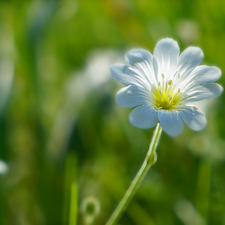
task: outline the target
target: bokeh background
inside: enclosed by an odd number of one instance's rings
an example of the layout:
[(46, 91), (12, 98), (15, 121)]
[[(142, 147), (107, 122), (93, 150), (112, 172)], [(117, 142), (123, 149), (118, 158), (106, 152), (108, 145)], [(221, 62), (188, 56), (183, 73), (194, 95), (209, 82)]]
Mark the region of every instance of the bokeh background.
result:
[[(177, 40), (182, 50), (191, 45), (200, 47), (206, 55), (202, 64), (215, 65), (225, 72), (225, 1), (217, 0), (185, 0), (181, 1), (155, 0), (31, 0), (0, 0), (0, 164), (0, 225), (92, 225), (100, 225), (105, 223), (113, 211), (141, 165), (147, 151), (153, 130), (142, 130), (129, 125), (128, 116), (131, 110), (118, 106), (115, 102), (115, 94), (123, 86), (111, 77), (109, 70), (110, 65), (117, 62), (125, 62), (124, 57), (125, 52), (133, 48), (140, 47), (153, 51), (156, 42), (163, 37), (171, 37)], [(122, 225), (221, 225), (225, 223), (225, 98), (224, 92), (220, 97), (200, 103), (199, 107), (205, 111), (208, 123), (207, 128), (200, 132), (193, 132), (186, 126), (183, 132), (176, 138), (172, 138), (163, 132), (158, 149), (158, 161), (150, 170), (137, 193), (119, 222)], [(217, 82), (224, 86), (225, 75)]]

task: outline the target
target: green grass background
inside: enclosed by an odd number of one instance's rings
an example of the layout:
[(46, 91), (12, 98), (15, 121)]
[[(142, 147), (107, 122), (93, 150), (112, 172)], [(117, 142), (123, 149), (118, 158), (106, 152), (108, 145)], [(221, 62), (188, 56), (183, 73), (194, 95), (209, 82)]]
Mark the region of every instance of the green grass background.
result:
[[(83, 225), (87, 215), (80, 209), (83, 201), (92, 195), (100, 206), (100, 212), (96, 217), (93, 224), (100, 225), (105, 223), (128, 187), (143, 161), (154, 129), (144, 130), (133, 127), (128, 120), (130, 110), (115, 104), (115, 94), (122, 85), (110, 77), (109, 65), (118, 62), (124, 62), (124, 53), (132, 48), (141, 47), (153, 51), (156, 42), (163, 37), (170, 37), (178, 41), (182, 52), (188, 46), (199, 46), (204, 52), (203, 64), (215, 65), (225, 72), (225, 1), (217, 0), (106, 0), (32, 0), (0, 0), (0, 62), (7, 62), (14, 67), (14, 79), (11, 90), (1, 111), (0, 124), (0, 159), (8, 163), (8, 173), (0, 175), (0, 225), (69, 225), (71, 183), (78, 187), (77, 209), (77, 225)], [(119, 222), (122, 225), (177, 225), (181, 224), (194, 225), (224, 225), (225, 221), (225, 98), (223, 93), (220, 97), (206, 102), (203, 106), (207, 117), (207, 126), (202, 132), (193, 132), (186, 126), (183, 132), (174, 139), (163, 133), (158, 148), (158, 161), (150, 170), (137, 193)], [(6, 76), (11, 72), (7, 68), (0, 71), (0, 76)], [(224, 86), (225, 75), (217, 82)]]

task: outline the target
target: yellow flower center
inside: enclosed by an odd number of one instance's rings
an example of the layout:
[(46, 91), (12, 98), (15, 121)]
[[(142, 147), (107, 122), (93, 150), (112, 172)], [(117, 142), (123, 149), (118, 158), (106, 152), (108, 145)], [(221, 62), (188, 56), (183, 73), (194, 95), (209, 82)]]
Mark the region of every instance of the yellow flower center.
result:
[(181, 94), (180, 89), (175, 90), (171, 85), (173, 84), (172, 80), (169, 80), (165, 85), (161, 86), (159, 82), (158, 86), (154, 86), (151, 91), (151, 92), (153, 99), (153, 104), (159, 109), (171, 110), (174, 109), (177, 104), (181, 102), (182, 96), (182, 92)]

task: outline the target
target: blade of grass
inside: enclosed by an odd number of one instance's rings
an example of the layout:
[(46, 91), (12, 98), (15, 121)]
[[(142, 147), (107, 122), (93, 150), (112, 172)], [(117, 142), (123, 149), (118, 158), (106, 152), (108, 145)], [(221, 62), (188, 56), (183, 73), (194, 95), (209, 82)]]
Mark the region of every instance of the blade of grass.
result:
[(64, 188), (63, 211), (63, 219), (62, 224), (67, 225), (65, 224), (73, 225), (71, 224), (76, 225), (78, 206), (77, 207), (78, 202), (77, 200), (78, 198), (77, 174), (77, 156), (75, 152), (70, 152), (66, 155), (65, 164), (65, 169)]
[(71, 195), (70, 210), (69, 221), (69, 225), (76, 225), (77, 223), (78, 207), (78, 188), (76, 183), (74, 181), (71, 185)]

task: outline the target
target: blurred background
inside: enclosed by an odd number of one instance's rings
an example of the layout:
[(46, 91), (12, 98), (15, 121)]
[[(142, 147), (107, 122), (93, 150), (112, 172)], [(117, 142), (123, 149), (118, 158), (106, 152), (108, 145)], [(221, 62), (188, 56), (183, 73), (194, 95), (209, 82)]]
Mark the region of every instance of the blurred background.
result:
[[(225, 1), (215, 0), (185, 0), (181, 1), (151, 0), (36, 0), (31, 1), (1, 0), (0, 5), (0, 225), (100, 225), (105, 223), (130, 184), (143, 161), (154, 129), (144, 130), (132, 126), (127, 119), (131, 109), (123, 108), (115, 103), (115, 94), (123, 86), (111, 77), (108, 66), (117, 62), (125, 63), (124, 56), (125, 52), (133, 48), (140, 47), (153, 51), (156, 42), (163, 37), (171, 37), (178, 41), (182, 52), (188, 46), (199, 46), (205, 54), (203, 64), (215, 65), (225, 72)], [(137, 193), (119, 222), (122, 225), (170, 225), (178, 224), (195, 225), (225, 225), (225, 97), (223, 93), (220, 97), (200, 103), (200, 108), (206, 113), (208, 125), (202, 132), (193, 132), (186, 126), (183, 132), (174, 139), (163, 133), (158, 149), (158, 161), (150, 170)], [(225, 75), (217, 82), (224, 86)]]

